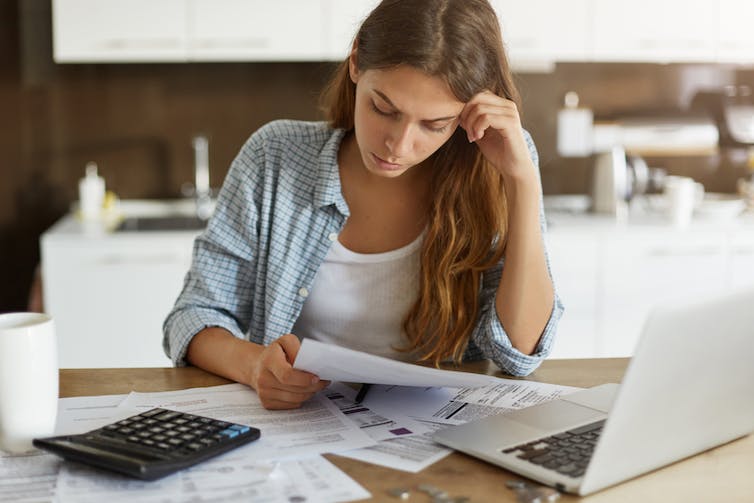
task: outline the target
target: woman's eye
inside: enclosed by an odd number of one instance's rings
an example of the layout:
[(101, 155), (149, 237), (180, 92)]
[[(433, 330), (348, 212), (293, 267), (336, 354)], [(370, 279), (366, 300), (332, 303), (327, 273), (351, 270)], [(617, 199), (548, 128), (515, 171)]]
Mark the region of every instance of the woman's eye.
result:
[(426, 128), (433, 132), (438, 133), (443, 133), (448, 129), (449, 125), (450, 124), (446, 124), (446, 125), (439, 127), (431, 127), (429, 126)]
[(389, 117), (394, 115), (394, 112), (386, 111), (380, 109), (372, 100), (371, 105), (373, 110), (380, 115), (384, 116)]

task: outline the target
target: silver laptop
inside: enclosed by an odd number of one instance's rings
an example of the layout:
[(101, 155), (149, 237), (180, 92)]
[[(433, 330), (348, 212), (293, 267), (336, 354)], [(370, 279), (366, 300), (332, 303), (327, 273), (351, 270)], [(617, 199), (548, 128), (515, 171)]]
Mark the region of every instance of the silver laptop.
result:
[(554, 401), (444, 429), (434, 434), (434, 439), (440, 443), (563, 491), (586, 495), (751, 433), (754, 427), (754, 290), (719, 296), (699, 303), (658, 307), (649, 317), (621, 385), (608, 384), (573, 393)]

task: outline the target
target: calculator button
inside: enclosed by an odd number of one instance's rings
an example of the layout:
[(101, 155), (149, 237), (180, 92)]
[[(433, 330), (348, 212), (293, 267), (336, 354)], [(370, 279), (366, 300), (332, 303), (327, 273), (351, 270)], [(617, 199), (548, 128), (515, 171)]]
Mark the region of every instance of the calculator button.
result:
[(201, 422), (193, 421), (189, 423), (188, 424), (187, 426), (191, 428), (198, 428), (202, 426)]
[(226, 428), (232, 424), (224, 421), (215, 421), (211, 424), (216, 427), (219, 428)]
[(165, 435), (159, 434), (151, 437), (153, 440), (158, 441), (164, 441), (168, 439), (169, 438)]
[(178, 418), (173, 420), (173, 423), (180, 425), (182, 425), (188, 423), (189, 421), (184, 418)]
[(146, 425), (151, 425), (159, 422), (155, 419), (149, 418), (142, 421), (142, 423)]
[(133, 436), (126, 437), (128, 442), (136, 443), (141, 442), (142, 439), (140, 437), (131, 435)]
[(153, 433), (161, 433), (165, 431), (165, 429), (161, 427), (158, 426), (152, 427), (147, 430)]
[(168, 421), (180, 416), (182, 414), (181, 413), (173, 411), (165, 411), (164, 413), (154, 416), (154, 420), (155, 419), (162, 421)]
[(184, 441), (178, 438), (171, 438), (167, 440), (167, 444), (168, 443), (172, 445), (175, 446), (181, 445), (183, 442)]
[(128, 427), (123, 427), (116, 431), (124, 435), (129, 435), (135, 432), (134, 431), (132, 428)]
[(152, 440), (147, 438), (142, 440), (141, 443), (148, 446), (152, 446), (155, 445), (155, 441)]
[(189, 434), (183, 434), (185, 435), (181, 435), (180, 438), (185, 441), (191, 441), (195, 439), (196, 437), (195, 435)]
[(212, 445), (216, 443), (216, 440), (209, 438), (205, 438), (207, 437), (199, 439), (199, 442), (205, 445)]
[(180, 432), (182, 433), (186, 433), (193, 430), (192, 429), (185, 426), (178, 426), (175, 430)]
[(219, 434), (224, 435), (229, 438), (233, 438), (239, 435), (239, 432), (235, 430), (228, 428), (229, 429), (222, 430)]
[(159, 414), (165, 411), (164, 409), (157, 408), (140, 414), (141, 418), (142, 417), (150, 418), (151, 417)]
[(229, 427), (229, 429), (237, 430), (238, 432), (242, 434), (248, 432), (250, 429), (250, 427), (243, 425), (234, 424)]
[(196, 442), (194, 442), (187, 444), (185, 447), (193, 451), (200, 450), (205, 447), (204, 446), (203, 444)]
[(174, 430), (167, 430), (169, 431), (165, 431), (165, 435), (172, 437), (179, 435), (179, 432)]
[(156, 442), (156, 447), (163, 450), (171, 449), (171, 447), (169, 444), (162, 442), (158, 442), (157, 444)]

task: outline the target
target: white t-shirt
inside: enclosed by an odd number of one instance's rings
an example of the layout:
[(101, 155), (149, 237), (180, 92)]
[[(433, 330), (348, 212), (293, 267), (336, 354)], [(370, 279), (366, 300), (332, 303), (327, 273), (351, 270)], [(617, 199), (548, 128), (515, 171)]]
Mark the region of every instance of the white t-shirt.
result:
[(424, 236), (423, 232), (415, 241), (401, 248), (384, 253), (368, 254), (356, 253), (346, 248), (336, 239), (316, 275), (299, 317), (292, 330), (295, 335), (399, 360), (414, 360), (410, 353), (397, 351), (393, 347), (405, 347), (407, 340), (402, 326), (408, 312), (418, 297), (419, 289), (420, 249)]

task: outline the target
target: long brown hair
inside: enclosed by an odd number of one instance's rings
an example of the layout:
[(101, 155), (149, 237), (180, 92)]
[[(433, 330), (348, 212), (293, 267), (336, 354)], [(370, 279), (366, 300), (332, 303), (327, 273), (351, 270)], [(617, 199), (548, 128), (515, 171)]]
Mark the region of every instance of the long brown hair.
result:
[[(500, 174), (488, 164), (475, 144), (469, 144), (464, 131), (459, 127), (445, 144), (433, 154), (433, 197), (428, 226), (421, 253), (420, 293), (403, 324), (410, 343), (406, 350), (418, 353), (421, 360), (437, 363), (446, 359), (461, 360), (478, 317), (482, 273), (502, 260), (507, 236), (507, 213), (505, 192)], [(460, 102), (466, 102), (485, 89), (519, 104), (519, 96), (512, 79), (504, 49), (497, 15), (486, 0), (383, 0), (364, 21), (356, 35), (357, 67), (361, 71), (407, 65), (444, 80)], [(322, 96), (323, 108), (332, 127), (350, 130), (354, 128), (355, 85), (349, 78), (347, 58), (338, 68)]]

